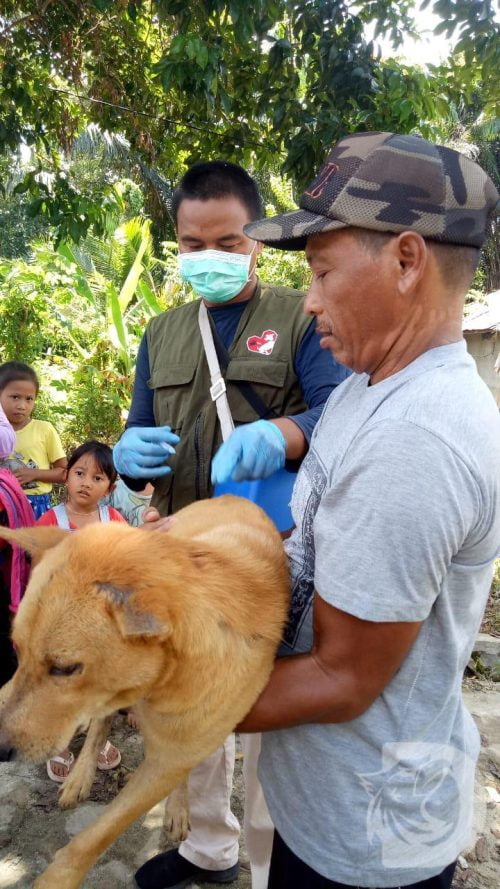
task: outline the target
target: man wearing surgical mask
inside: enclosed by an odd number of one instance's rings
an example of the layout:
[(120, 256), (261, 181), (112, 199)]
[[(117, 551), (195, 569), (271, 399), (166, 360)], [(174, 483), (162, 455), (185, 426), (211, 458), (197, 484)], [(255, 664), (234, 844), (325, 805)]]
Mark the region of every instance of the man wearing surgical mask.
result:
[[(329, 394), (350, 373), (319, 346), (313, 322), (303, 312), (303, 294), (288, 287), (264, 284), (255, 271), (261, 246), (244, 234), (242, 226), (262, 216), (262, 204), (255, 182), (241, 167), (222, 161), (195, 164), (185, 175), (173, 195), (172, 211), (178, 235), (180, 275), (207, 306), (216, 345), (223, 344), (229, 361), (223, 374), (235, 430), (223, 445), (215, 404), (210, 395), (210, 377), (198, 324), (199, 299), (150, 320), (139, 350), (134, 391), (126, 430), (114, 450), (116, 468), (132, 489), (151, 480), (156, 490), (151, 501), (163, 517), (192, 502), (212, 495), (214, 483), (270, 477), (288, 461), (300, 461), (307, 451), (309, 440)], [(140, 889), (175, 889), (196, 880), (213, 883), (227, 883), (237, 878), (239, 824), (230, 809), (231, 780), (234, 763), (234, 736), (218, 751), (190, 775), (191, 832), (181, 846), (153, 858), (140, 869), (135, 878)], [(252, 873), (252, 889), (266, 889), (273, 830), (255, 774), (256, 751), (245, 751), (246, 782), (245, 833)]]

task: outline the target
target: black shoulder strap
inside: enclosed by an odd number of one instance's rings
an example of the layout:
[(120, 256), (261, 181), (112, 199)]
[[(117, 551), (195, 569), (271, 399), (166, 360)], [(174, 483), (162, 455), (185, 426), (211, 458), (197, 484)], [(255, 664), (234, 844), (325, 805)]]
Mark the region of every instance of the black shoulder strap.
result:
[[(266, 405), (262, 398), (258, 395), (247, 381), (233, 380), (232, 382), (240, 391), (247, 402), (255, 411), (261, 419), (273, 419), (278, 417), (276, 411)], [(212, 330), (215, 349), (217, 356), (222, 371), (226, 371), (230, 360), (230, 356), (217, 330), (210, 312), (208, 314)]]

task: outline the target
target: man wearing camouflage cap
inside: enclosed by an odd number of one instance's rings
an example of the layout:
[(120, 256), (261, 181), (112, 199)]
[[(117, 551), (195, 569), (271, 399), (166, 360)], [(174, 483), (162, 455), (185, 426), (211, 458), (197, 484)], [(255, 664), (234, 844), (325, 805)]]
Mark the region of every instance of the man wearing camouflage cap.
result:
[[(461, 698), (461, 681), (485, 607), (500, 539), (500, 420), (494, 400), (479, 377), (462, 338), (462, 308), (498, 194), (488, 176), (471, 159), (413, 136), (366, 132), (343, 139), (332, 150), (319, 175), (302, 196), (299, 211), (245, 226), (247, 235), (276, 247), (305, 250), (314, 276), (304, 307), (315, 319), (322, 346), (355, 371), (328, 399), (295, 485), (292, 506), (296, 529), (287, 544), (293, 587), (291, 609), (283, 643), (270, 683), (240, 729), (265, 732), (259, 773), (276, 830), (269, 889), (340, 889), (351, 886), (450, 889), (457, 856), (470, 840), (474, 768), (481, 741)], [(224, 444), (214, 460), (224, 463)]]

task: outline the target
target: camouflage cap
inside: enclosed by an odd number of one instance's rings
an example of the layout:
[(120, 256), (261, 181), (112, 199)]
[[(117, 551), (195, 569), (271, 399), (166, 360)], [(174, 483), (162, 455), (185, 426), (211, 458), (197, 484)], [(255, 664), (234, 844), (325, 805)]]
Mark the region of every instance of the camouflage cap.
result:
[(247, 224), (243, 229), (249, 237), (269, 245), (288, 250), (304, 249), (308, 235), (352, 226), (383, 232), (417, 231), (425, 238), (445, 243), (480, 247), (486, 238), (488, 217), (496, 205), (499, 195), (491, 179), (474, 161), (450, 148), (435, 145), (418, 136), (370, 132), (350, 135), (335, 144), (317, 177), (301, 196), (299, 203), (301, 209)]

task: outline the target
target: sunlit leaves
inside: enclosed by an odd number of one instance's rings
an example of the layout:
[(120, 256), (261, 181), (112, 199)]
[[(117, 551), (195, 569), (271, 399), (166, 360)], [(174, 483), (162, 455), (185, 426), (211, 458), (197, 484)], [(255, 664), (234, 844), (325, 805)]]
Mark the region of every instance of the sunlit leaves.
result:
[[(499, 41), (492, 0), (431, 0), (430, 5), (442, 20), (438, 30), (454, 35), (457, 46), (449, 65), (423, 73), (395, 61), (381, 61), (377, 39), (384, 35), (397, 48), (405, 34), (415, 32), (413, 17), (420, 0), (368, 0), (356, 4), (343, 0), (181, 0), (81, 0), (77, 3), (49, 4), (42, 16), (37, 0), (5, 1), (2, 20), (4, 56), (0, 74), (0, 147), (13, 151), (20, 143), (33, 144), (51, 158), (52, 191), (44, 192), (37, 175), (24, 184), (33, 201), (31, 212), (44, 214), (59, 231), (59, 238), (80, 238), (90, 228), (103, 232), (102, 206), (92, 210), (93, 195), (78, 193), (73, 183), (61, 177), (57, 151), (68, 153), (77, 133), (91, 120), (112, 133), (122, 133), (140, 160), (173, 180), (194, 160), (222, 157), (259, 169), (282, 165), (299, 187), (310, 178), (332, 141), (350, 130), (384, 128), (429, 134), (440, 117), (449, 115), (449, 95), (470, 97), (480, 84), (486, 107), (492, 109), (497, 90)], [(370, 25), (373, 40), (366, 36)]]

